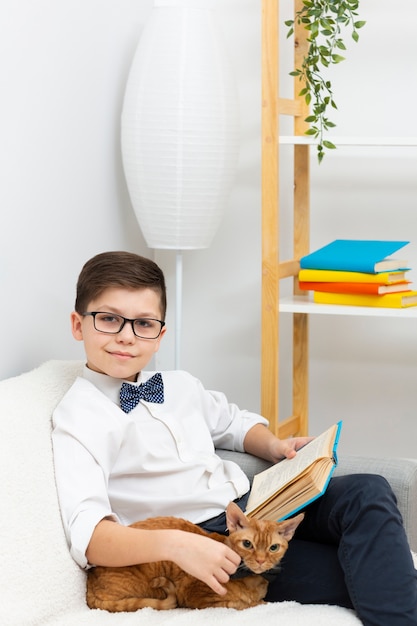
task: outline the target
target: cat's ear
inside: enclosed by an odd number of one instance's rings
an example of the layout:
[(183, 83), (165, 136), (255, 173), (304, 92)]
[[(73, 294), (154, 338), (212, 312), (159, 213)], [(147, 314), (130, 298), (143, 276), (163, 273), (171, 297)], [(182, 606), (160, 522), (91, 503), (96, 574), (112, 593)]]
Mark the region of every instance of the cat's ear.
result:
[(226, 517), (227, 527), (230, 533), (247, 527), (249, 523), (248, 519), (236, 503), (230, 502), (227, 507), (226, 512)]
[(280, 527), (279, 531), (284, 537), (288, 541), (292, 538), (297, 528), (304, 518), (304, 513), (300, 513), (300, 514), (293, 518), (280, 522)]

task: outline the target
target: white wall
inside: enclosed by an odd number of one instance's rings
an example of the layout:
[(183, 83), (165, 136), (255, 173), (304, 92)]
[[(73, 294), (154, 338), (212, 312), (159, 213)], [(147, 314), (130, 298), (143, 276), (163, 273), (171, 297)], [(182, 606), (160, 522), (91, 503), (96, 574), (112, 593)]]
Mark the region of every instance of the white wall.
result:
[[(14, 3), (0, 0), (1, 139), (0, 143), (1, 183), (0, 275), (3, 297), (0, 313), (2, 333), (1, 379), (28, 369), (49, 358), (82, 358), (82, 348), (70, 337), (68, 317), (73, 305), (75, 282), (82, 263), (98, 251), (122, 248), (150, 255), (133, 216), (121, 167), (119, 131), (123, 91), (130, 63), (143, 24), (152, 8), (152, 0), (71, 0), (22, 0)], [(181, 366), (197, 374), (209, 388), (222, 388), (232, 400), (257, 411), (259, 405), (260, 285), (260, 0), (216, 0), (216, 4), (235, 67), (240, 96), (242, 137), (239, 171), (222, 226), (209, 250), (184, 253), (183, 339)], [(413, 322), (340, 318), (311, 320), (311, 432), (317, 432), (336, 419), (344, 418), (343, 450), (350, 453), (416, 456), (417, 422), (413, 414), (416, 401), (416, 335)], [(414, 67), (417, 49), (413, 30), (417, 9), (413, 0), (369, 0), (361, 4), (361, 17), (368, 20), (359, 44), (349, 44), (346, 61), (335, 69), (333, 81), (339, 111), (334, 118), (339, 135), (414, 135), (413, 110), (417, 89)], [(417, 269), (416, 150), (376, 154), (364, 161), (363, 152), (339, 150), (319, 167), (312, 161), (312, 248), (339, 236), (410, 238), (409, 259)], [(170, 303), (168, 322), (170, 332), (158, 357), (158, 367), (173, 367), (175, 253), (157, 251), (156, 256), (167, 275)], [(289, 378), (284, 370), (283, 412), (289, 410)], [(282, 154), (283, 169), (291, 189), (290, 155)], [(287, 359), (289, 324), (283, 319), (283, 356)], [(290, 237), (288, 217), (283, 216), (285, 246)], [(292, 54), (283, 45), (283, 57)]]
[(0, 274), (3, 294), (0, 314), (2, 334), (1, 378), (32, 367), (49, 358), (82, 358), (82, 348), (70, 336), (68, 319), (73, 306), (75, 282), (82, 264), (92, 255), (102, 250), (123, 248), (146, 252), (146, 248), (130, 207), (122, 170), (119, 143), (119, 122), (124, 87), (130, 62), (144, 20), (152, 5), (151, 1), (120, 0), (116, 3), (109, 0), (67, 1), (45, 0), (0, 1), (0, 61), (1, 67), (0, 132), (1, 185)]

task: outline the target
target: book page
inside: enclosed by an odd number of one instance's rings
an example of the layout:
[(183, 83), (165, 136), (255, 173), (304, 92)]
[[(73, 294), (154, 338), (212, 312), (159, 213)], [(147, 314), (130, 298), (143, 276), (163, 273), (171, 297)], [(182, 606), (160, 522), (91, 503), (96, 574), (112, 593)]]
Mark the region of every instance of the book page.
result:
[(316, 460), (320, 458), (332, 456), (332, 443), (338, 427), (335, 425), (330, 428), (298, 451), (296, 456), (292, 459), (284, 459), (276, 464), (255, 476), (247, 506), (247, 512), (250, 512), (278, 491), (286, 484), (302, 473)]

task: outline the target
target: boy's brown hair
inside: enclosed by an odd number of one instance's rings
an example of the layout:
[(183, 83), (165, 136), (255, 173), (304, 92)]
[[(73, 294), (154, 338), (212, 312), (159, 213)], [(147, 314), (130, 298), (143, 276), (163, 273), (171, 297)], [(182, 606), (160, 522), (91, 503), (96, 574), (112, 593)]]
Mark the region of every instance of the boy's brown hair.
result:
[(164, 274), (157, 264), (148, 258), (124, 251), (111, 251), (98, 254), (85, 263), (78, 278), (75, 306), (76, 312), (80, 314), (85, 313), (90, 302), (98, 297), (105, 289), (113, 287), (122, 287), (130, 289), (150, 288), (160, 295), (161, 319), (165, 320), (167, 302), (166, 297), (166, 288)]

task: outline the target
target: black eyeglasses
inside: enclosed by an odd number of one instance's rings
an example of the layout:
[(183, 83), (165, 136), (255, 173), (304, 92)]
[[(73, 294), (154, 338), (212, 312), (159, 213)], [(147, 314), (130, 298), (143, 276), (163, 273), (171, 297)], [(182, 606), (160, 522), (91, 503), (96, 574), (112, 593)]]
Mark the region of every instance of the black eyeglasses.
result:
[(151, 318), (140, 318), (132, 319), (126, 318), (120, 315), (108, 312), (84, 312), (83, 316), (93, 316), (94, 327), (97, 331), (109, 334), (118, 334), (123, 328), (128, 321), (131, 325), (132, 329), (135, 336), (144, 339), (155, 339), (159, 337), (166, 322)]

